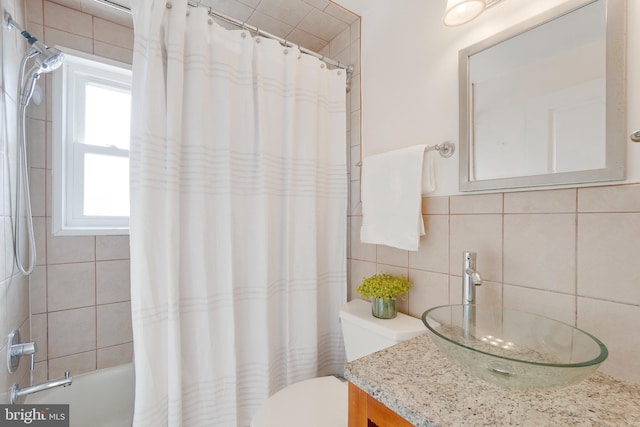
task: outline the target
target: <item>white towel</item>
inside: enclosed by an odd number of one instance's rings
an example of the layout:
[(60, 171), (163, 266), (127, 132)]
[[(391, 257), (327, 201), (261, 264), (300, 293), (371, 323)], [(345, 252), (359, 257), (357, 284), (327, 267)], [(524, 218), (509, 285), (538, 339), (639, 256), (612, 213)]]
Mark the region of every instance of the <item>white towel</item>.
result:
[[(417, 251), (420, 237), (425, 234), (422, 213), (423, 164), (426, 145), (418, 145), (363, 158), (362, 166), (362, 187), (361, 191), (363, 218), (361, 233), (361, 241), (365, 243), (382, 244), (406, 250)], [(424, 185), (426, 191), (433, 191), (433, 168), (431, 167)]]

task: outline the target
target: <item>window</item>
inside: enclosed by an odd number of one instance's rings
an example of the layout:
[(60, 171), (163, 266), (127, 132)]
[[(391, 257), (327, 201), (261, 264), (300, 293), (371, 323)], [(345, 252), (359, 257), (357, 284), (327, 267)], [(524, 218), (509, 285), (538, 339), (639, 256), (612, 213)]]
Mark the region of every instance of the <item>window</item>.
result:
[(131, 71), (129, 65), (62, 48), (66, 58), (60, 70), (53, 74), (53, 207), (52, 218), (54, 235), (127, 234), (129, 221), (129, 154), (131, 87)]

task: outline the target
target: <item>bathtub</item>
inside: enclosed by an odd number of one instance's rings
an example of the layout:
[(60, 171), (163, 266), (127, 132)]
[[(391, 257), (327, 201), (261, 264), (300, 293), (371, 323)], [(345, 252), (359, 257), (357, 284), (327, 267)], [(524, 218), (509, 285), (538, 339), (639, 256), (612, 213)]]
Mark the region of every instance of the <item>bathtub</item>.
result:
[(84, 374), (74, 375), (72, 371), (73, 381), (70, 387), (59, 387), (27, 396), (25, 403), (32, 404), (69, 404), (70, 417), (70, 427), (131, 427), (132, 422), (134, 395), (134, 378), (133, 363), (102, 369)]

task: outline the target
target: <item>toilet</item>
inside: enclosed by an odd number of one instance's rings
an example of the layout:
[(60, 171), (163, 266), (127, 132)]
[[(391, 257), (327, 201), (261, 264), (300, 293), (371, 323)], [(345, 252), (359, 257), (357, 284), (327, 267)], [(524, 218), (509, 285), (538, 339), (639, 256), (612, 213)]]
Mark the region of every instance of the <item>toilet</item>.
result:
[[(259, 409), (253, 418), (251, 427), (348, 427), (348, 388), (346, 383), (332, 376), (325, 376), (295, 383), (279, 391), (269, 398)], [(356, 299), (344, 305), (340, 311), (340, 316), (347, 360), (352, 361), (427, 332), (421, 320), (399, 313), (395, 319), (379, 319), (372, 316), (370, 302)]]

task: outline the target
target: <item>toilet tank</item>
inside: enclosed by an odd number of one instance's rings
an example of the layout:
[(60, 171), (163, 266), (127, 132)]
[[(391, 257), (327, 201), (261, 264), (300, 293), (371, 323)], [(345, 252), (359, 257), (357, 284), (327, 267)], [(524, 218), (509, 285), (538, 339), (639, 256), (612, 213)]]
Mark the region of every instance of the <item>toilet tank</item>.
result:
[(380, 319), (373, 316), (371, 312), (371, 303), (360, 299), (355, 299), (342, 306), (340, 313), (340, 318), (345, 346), (347, 360), (351, 361), (383, 349), (427, 332), (422, 320), (399, 313), (395, 319)]

